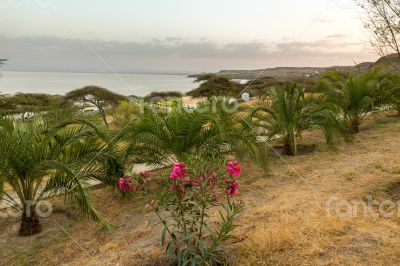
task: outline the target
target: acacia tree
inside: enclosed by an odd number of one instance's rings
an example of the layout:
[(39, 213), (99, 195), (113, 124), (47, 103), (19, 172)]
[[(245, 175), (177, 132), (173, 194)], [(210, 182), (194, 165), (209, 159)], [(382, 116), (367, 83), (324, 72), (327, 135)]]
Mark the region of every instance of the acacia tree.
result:
[(105, 124), (108, 125), (106, 118), (105, 109), (107, 106), (114, 106), (118, 105), (121, 101), (126, 100), (126, 97), (116, 93), (104, 88), (96, 86), (87, 86), (82, 88), (74, 90), (68, 93), (65, 97), (66, 101), (70, 101), (93, 104), (98, 110)]
[(370, 32), (372, 34), (371, 43), (380, 55), (383, 56), (394, 53), (400, 58), (400, 6), (398, 0), (355, 0), (365, 12), (366, 16), (365, 26)]
[(196, 97), (203, 96), (221, 96), (234, 95), (238, 95), (241, 91), (243, 89), (241, 85), (237, 83), (232, 81), (227, 77), (214, 74), (202, 74), (193, 82), (200, 83), (200, 85), (198, 88), (187, 93), (190, 96)]

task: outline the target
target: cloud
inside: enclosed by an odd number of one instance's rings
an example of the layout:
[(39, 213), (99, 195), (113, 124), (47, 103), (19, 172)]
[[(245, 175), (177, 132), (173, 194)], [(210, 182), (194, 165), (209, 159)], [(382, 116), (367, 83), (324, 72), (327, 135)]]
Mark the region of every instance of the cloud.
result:
[(322, 39), (307, 42), (301, 41), (291, 43), (285, 40), (275, 43), (266, 43), (258, 41), (238, 42), (223, 43), (203, 38), (197, 41), (183, 39), (176, 37), (169, 37), (165, 39), (153, 39), (146, 42), (126, 42), (112, 41), (67, 39), (52, 37), (35, 37), (31, 36), (13, 37), (0, 36), (0, 57), (10, 58), (10, 69), (38, 70), (99, 71), (104, 67), (86, 46), (86, 44), (115, 68), (119, 70), (130, 71), (141, 69), (189, 68), (195, 70), (199, 69), (203, 70), (234, 67), (251, 68), (266, 65), (289, 46), (288, 50), (279, 62), (296, 66), (319, 65), (329, 65), (327, 58), (336, 58), (334, 64), (347, 62), (351, 63), (354, 57), (361, 58), (370, 56), (362, 43), (347, 41), (345, 35), (329, 35)]
[(229, 57), (248, 58), (265, 55), (266, 51), (266, 45), (260, 42), (242, 42), (221, 44), (217, 42), (205, 39), (198, 41), (185, 41), (181, 38), (169, 37), (164, 40), (156, 39), (146, 42), (125, 42), (111, 41), (89, 40), (82, 41), (77, 39), (66, 39), (51, 37), (26, 37), (8, 38), (4, 36), (0, 36), (0, 50), (4, 53), (11, 52), (12, 54), (18, 51), (25, 53), (35, 53), (46, 54), (57, 53), (62, 55), (87, 53), (86, 43), (91, 48), (100, 54), (106, 56), (122, 56), (120, 55), (139, 57), (178, 57), (187, 58), (200, 57), (204, 58), (213, 57), (217, 57), (224, 58)]
[(346, 38), (349, 36), (345, 34), (335, 34), (333, 35), (329, 35), (324, 38), (329, 39), (341, 39)]

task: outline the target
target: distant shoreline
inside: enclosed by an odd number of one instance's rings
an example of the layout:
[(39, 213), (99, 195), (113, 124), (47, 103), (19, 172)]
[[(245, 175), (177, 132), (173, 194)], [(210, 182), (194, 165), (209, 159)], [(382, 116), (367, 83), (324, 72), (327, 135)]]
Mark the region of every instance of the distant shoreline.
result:
[(8, 70), (0, 72), (0, 90), (1, 94), (29, 93), (42, 93), (54, 95), (63, 95), (69, 91), (91, 85), (103, 87), (120, 94), (127, 96), (133, 95), (138, 96), (145, 96), (153, 92), (161, 92), (172, 91), (187, 92), (196, 88), (197, 84), (193, 83), (194, 78), (188, 78), (186, 74), (157, 74), (153, 73), (143, 74), (120, 74), (116, 75), (112, 73), (84, 73), (62, 72), (50, 72), (12, 71)]
[[(71, 74), (114, 74), (114, 73), (107, 71), (109, 72), (103, 71), (105, 72), (96, 72), (86, 71), (88, 72), (82, 71), (78, 72), (74, 71), (51, 71), (19, 70), (8, 70), (5, 68), (0, 71), (0, 75), (2, 73), (10, 72), (21, 73), (55, 73), (66, 74), (64, 73)], [(168, 75), (185, 76), (189, 77), (193, 75), (197, 75), (198, 74), (193, 74), (193, 72), (121, 72), (115, 71), (119, 75)]]

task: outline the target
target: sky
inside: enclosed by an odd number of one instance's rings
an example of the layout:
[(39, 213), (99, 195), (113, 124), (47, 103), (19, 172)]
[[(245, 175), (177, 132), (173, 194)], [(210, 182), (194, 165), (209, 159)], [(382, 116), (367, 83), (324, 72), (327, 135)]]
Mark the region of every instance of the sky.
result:
[(306, 0), (302, 1), (284, 0), (95, 0), (0, 0), (0, 58), (10, 59), (3, 70), (30, 71), (94, 72), (143, 73), (179, 73), (213, 72), (223, 69), (256, 69), (281, 66), (317, 66), (352, 65), (366, 61), (375, 61), (378, 56), (369, 45), (367, 32), (363, 29), (362, 12), (352, 0)]

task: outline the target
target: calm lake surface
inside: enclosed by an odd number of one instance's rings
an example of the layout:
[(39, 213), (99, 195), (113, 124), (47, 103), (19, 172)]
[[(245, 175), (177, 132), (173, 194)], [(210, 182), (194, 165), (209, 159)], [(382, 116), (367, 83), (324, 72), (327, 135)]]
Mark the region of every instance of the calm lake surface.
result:
[(185, 75), (151, 74), (119, 74), (119, 78), (113, 74), (105, 73), (70, 73), (48, 72), (20, 72), (2, 71), (0, 78), (0, 94), (13, 94), (18, 92), (27, 93), (31, 93), (64, 94), (69, 91), (89, 85), (95, 85), (107, 88), (113, 91), (127, 96), (130, 95), (144, 96), (153, 91), (176, 91), (187, 92), (199, 86), (193, 82), (195, 78), (189, 78)]

